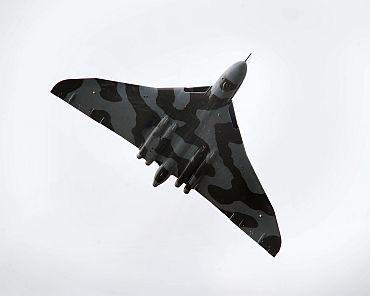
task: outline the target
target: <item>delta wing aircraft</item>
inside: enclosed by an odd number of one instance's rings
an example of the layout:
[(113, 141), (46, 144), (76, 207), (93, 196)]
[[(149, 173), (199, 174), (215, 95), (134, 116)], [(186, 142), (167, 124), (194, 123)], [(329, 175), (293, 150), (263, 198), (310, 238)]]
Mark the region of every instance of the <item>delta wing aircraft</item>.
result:
[(140, 149), (136, 157), (145, 159), (147, 165), (156, 162), (159, 166), (154, 178), (153, 187), (165, 182), (171, 174), (177, 178), (175, 185), (178, 187), (184, 184), (184, 193), (194, 189), (207, 199), (241, 229), (273, 256), (279, 251), (281, 243), (280, 233), (274, 211), (247, 157), (236, 119), (232, 100), (243, 81), (247, 71), (246, 60), (235, 63), (229, 67), (213, 85), (201, 87), (155, 88), (94, 78), (65, 80), (56, 84), (51, 92), (96, 121), (113, 131)]

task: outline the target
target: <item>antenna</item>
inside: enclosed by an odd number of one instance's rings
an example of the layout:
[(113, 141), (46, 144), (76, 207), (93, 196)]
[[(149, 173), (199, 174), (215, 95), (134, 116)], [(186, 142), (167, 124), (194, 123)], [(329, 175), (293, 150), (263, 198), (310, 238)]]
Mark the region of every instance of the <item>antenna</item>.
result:
[(252, 53), (251, 52), (245, 60), (246, 63), (249, 57), (250, 57)]

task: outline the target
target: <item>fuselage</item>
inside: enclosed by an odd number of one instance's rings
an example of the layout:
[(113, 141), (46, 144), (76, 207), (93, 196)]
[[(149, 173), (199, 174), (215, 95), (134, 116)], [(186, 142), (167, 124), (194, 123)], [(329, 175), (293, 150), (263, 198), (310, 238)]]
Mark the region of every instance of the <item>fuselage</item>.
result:
[[(214, 112), (217, 112), (217, 109), (229, 104), (245, 78), (247, 70), (247, 65), (245, 61), (240, 61), (230, 66), (213, 85), (206, 91), (199, 95), (207, 100), (203, 109), (206, 112), (200, 112), (193, 120), (189, 120), (186, 125), (186, 131), (181, 135), (186, 142), (187, 135), (193, 135), (195, 130), (191, 127), (196, 127), (198, 131), (207, 128), (207, 123)], [(157, 152), (163, 145), (160, 144), (150, 145), (157, 141), (167, 143), (167, 138), (166, 133), (173, 133), (178, 127), (175, 122), (169, 125), (170, 119), (166, 116), (152, 132), (138, 154), (138, 158), (142, 157), (142, 150), (148, 150), (146, 153), (146, 164), (150, 164), (155, 159)], [(200, 171), (215, 158), (214, 152), (201, 148), (195, 152), (194, 156), (187, 167), (177, 181), (176, 186), (180, 186), (187, 176), (189, 170), (193, 172), (193, 179), (189, 178), (186, 186), (183, 192), (188, 193), (190, 189), (197, 185), (196, 171)], [(153, 185), (156, 186), (164, 182), (169, 176), (174, 168), (176, 163), (169, 159), (159, 167), (154, 179)], [(189, 146), (185, 143), (181, 142), (182, 147), (177, 147), (176, 151), (182, 151), (184, 154)], [(191, 142), (196, 144), (197, 139), (192, 139)]]

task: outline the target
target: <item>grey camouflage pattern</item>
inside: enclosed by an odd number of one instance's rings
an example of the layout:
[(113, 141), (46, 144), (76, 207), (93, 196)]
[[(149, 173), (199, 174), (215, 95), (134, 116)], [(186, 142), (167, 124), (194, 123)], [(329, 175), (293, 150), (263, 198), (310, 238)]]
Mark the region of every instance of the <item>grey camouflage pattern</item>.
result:
[(235, 224), (273, 256), (280, 250), (281, 241), (280, 234), (274, 211), (248, 159), (236, 120), (232, 99), (243, 81), (246, 73), (246, 63), (242, 61), (232, 65), (213, 86), (189, 88), (156, 88), (93, 78), (64, 80), (55, 85), (51, 92), (96, 121), (110, 129), (139, 148), (138, 158), (144, 158), (148, 166), (154, 161), (158, 163), (159, 167), (155, 175), (153, 186), (157, 186), (162, 183), (171, 175), (177, 176), (176, 187), (185, 184), (184, 192), (188, 193), (192, 188), (196, 190), (220, 210)]

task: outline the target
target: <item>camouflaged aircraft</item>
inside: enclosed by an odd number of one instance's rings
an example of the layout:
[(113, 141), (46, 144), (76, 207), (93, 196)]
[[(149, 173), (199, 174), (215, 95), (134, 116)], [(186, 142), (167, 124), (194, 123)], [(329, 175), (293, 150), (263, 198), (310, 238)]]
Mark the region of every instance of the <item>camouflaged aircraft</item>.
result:
[(139, 148), (137, 157), (145, 159), (147, 166), (156, 161), (159, 166), (154, 178), (153, 186), (157, 186), (173, 175), (177, 178), (175, 186), (178, 187), (184, 184), (184, 193), (194, 189), (207, 199), (241, 229), (273, 256), (279, 251), (281, 244), (280, 233), (274, 211), (256, 175), (246, 154), (239, 128), (236, 120), (232, 99), (244, 80), (247, 70), (246, 60), (235, 63), (229, 67), (213, 85), (198, 87), (161, 88), (149, 87), (94, 78), (65, 80), (56, 84), (51, 92)]

